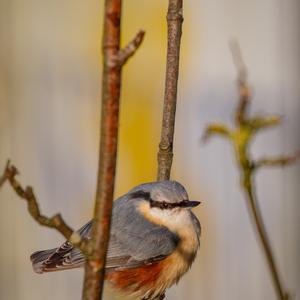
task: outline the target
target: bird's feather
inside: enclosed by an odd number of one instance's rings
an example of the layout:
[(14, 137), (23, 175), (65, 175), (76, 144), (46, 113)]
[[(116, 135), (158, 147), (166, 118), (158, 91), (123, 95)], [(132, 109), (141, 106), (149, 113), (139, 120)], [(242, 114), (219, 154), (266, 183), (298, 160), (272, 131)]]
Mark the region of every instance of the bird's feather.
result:
[[(135, 205), (144, 199), (131, 198), (130, 193), (115, 201), (113, 207), (113, 213), (110, 239), (107, 256), (106, 269), (133, 268), (159, 261), (163, 259), (172, 253), (179, 242), (178, 236), (170, 231), (165, 227), (154, 224), (146, 219), (137, 210)], [(33, 253), (30, 258), (35, 272), (39, 273), (62, 270), (80, 267), (84, 264), (85, 259), (80, 250), (74, 247), (70, 242), (66, 241), (63, 245), (57, 248)], [(78, 233), (86, 238), (90, 238), (91, 234), (92, 220), (78, 230)]]

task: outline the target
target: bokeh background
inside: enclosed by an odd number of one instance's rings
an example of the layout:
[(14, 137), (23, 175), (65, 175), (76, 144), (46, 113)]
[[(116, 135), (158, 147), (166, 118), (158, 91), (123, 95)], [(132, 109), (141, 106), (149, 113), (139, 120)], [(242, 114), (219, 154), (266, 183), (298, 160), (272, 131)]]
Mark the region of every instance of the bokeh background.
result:
[[(259, 135), (252, 147), (253, 155), (289, 153), (300, 147), (299, 129), (300, 93), (300, 2), (296, 0), (191, 0), (185, 2), (175, 142), (175, 154), (172, 177), (185, 185), (192, 199), (202, 200), (202, 205), (195, 210), (201, 221), (203, 229), (200, 252), (191, 270), (178, 284), (167, 293), (167, 299), (243, 300), (276, 299), (264, 259), (247, 215), (244, 199), (239, 187), (238, 175), (231, 149), (228, 143), (216, 138), (204, 146), (200, 141), (205, 125), (212, 121), (230, 122), (237, 98), (235, 82), (236, 75), (228, 45), (230, 38), (235, 37), (239, 40), (250, 75), (249, 80), (254, 92), (252, 111), (263, 113), (277, 113), (284, 116), (284, 123), (280, 128), (270, 130)], [(10, 158), (21, 172), (20, 182), (33, 185), (44, 213), (48, 215), (61, 212), (69, 224), (76, 229), (91, 218), (95, 191), (99, 137), (101, 61), (100, 48), (102, 28), (103, 0), (51, 0), (0, 0), (0, 168), (4, 167), (6, 159)], [(165, 18), (167, 0), (128, 0), (124, 2), (122, 43), (126, 44), (140, 28), (147, 32), (143, 45), (124, 68), (122, 94), (118, 165), (115, 196), (119, 196), (138, 183), (155, 180), (156, 170), (156, 154), (159, 140), (162, 108), (166, 45), (166, 29)], [(64, 240), (56, 231), (40, 227), (28, 216), (25, 203), (20, 201), (7, 184), (0, 192), (0, 299), (10, 300), (57, 299), (80, 299), (83, 271), (77, 270), (41, 275), (34, 274), (28, 257), (33, 251), (55, 246)], [(299, 192), (300, 164), (284, 169), (269, 169), (258, 172), (256, 181), (260, 203), (282, 277), (292, 293), (300, 300), (300, 273), (300, 209)], [(115, 299), (108, 290), (105, 299)]]

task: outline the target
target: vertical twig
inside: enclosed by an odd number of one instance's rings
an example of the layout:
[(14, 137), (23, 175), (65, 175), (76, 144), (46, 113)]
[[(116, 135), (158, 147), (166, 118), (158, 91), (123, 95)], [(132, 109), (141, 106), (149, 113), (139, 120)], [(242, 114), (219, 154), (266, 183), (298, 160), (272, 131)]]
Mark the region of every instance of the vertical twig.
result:
[(102, 96), (101, 119), (101, 133), (98, 172), (97, 187), (94, 214), (94, 222), (92, 232), (93, 251), (85, 266), (85, 274), (83, 292), (83, 300), (101, 300), (102, 294), (105, 267), (107, 247), (108, 247), (111, 216), (116, 162), (118, 131), (119, 103), (121, 80), (121, 66), (115, 62), (120, 48), (120, 40), (121, 0), (106, 0), (105, 5), (103, 35), (102, 45), (103, 59)]
[(170, 175), (173, 156), (173, 143), (175, 120), (177, 93), (177, 85), (179, 69), (179, 65), (180, 43), (182, 30), (183, 16), (183, 0), (169, 0), (168, 11), (167, 15), (168, 31), (167, 63), (166, 67), (165, 88), (164, 102), (162, 126), (161, 137), (158, 154), (158, 167), (157, 180), (160, 181), (169, 179)]
[(278, 299), (285, 300), (289, 300), (290, 297), (284, 286), (283, 282), (280, 280), (279, 271), (275, 261), (274, 256), (271, 245), (266, 229), (263, 219), (260, 207), (255, 193), (254, 184), (253, 185), (254, 180), (252, 172), (248, 172), (241, 168), (240, 169), (241, 173), (244, 181), (243, 186), (245, 194), (247, 198), (247, 203), (249, 214), (252, 215), (253, 223), (255, 227), (262, 245), (269, 268), (270, 272), (274, 285)]
[(103, 36), (102, 44), (103, 60), (102, 91), (101, 124), (101, 132), (99, 158), (97, 186), (94, 214), (94, 221), (92, 231), (92, 253), (88, 258), (85, 267), (85, 274), (83, 292), (83, 300), (102, 300), (102, 294), (105, 271), (106, 255), (108, 246), (112, 209), (115, 176), (117, 152), (119, 113), (119, 103), (121, 87), (121, 75), (122, 67), (135, 52), (142, 43), (144, 35), (144, 31), (139, 31), (133, 40), (124, 48), (120, 49), (121, 18), (122, 0), (105, 0)]

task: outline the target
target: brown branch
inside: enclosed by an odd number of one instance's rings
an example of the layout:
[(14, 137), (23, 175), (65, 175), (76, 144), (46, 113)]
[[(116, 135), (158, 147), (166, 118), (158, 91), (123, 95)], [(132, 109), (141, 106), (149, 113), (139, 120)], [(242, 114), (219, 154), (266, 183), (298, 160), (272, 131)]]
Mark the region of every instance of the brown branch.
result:
[(283, 300), (287, 300), (291, 299), (289, 294), (281, 281), (271, 245), (264, 223), (262, 215), (255, 192), (254, 179), (254, 173), (260, 166), (282, 166), (291, 164), (297, 160), (300, 156), (300, 150), (296, 155), (289, 157), (264, 158), (256, 162), (251, 158), (249, 146), (256, 134), (261, 130), (268, 127), (278, 125), (281, 119), (277, 116), (266, 117), (260, 116), (248, 117), (247, 110), (251, 101), (249, 89), (247, 81), (247, 71), (243, 61), (240, 49), (236, 43), (231, 45), (234, 60), (238, 73), (238, 81), (239, 101), (235, 113), (235, 128), (229, 130), (225, 125), (217, 123), (208, 126), (205, 132), (206, 138), (214, 134), (222, 136), (226, 138), (232, 143), (240, 172), (241, 180), (241, 185), (245, 194), (248, 211), (261, 244), (269, 269), (270, 273), (278, 299)]
[(93, 249), (91, 257), (87, 261), (85, 267), (85, 273), (83, 295), (84, 300), (102, 300), (103, 283), (105, 271), (106, 255), (108, 246), (112, 209), (117, 153), (118, 130), (119, 116), (119, 104), (121, 84), (121, 75), (122, 65), (126, 62), (129, 57), (133, 55), (141, 43), (145, 32), (139, 32), (135, 39), (126, 47), (120, 51), (120, 42), (121, 0), (106, 0), (105, 5), (103, 35), (102, 45), (103, 59), (102, 92), (101, 125), (101, 132), (98, 173), (96, 198), (94, 212), (94, 221), (92, 231), (92, 237)]
[(117, 57), (117, 61), (119, 65), (124, 65), (130, 57), (132, 57), (135, 53), (141, 44), (144, 38), (145, 32), (146, 31), (140, 30), (131, 42), (128, 43), (124, 48), (119, 50)]
[(8, 159), (3, 173), (1, 177), (0, 178), (0, 188), (1, 188), (3, 184), (7, 181), (9, 176), (10, 176), (11, 171), (10, 170), (10, 162)]
[(182, 30), (183, 16), (183, 0), (169, 0), (168, 11), (167, 15), (168, 31), (167, 63), (166, 68), (165, 87), (164, 104), (162, 126), (161, 137), (158, 154), (158, 170), (157, 177), (158, 181), (166, 180), (170, 178), (173, 155), (173, 142), (175, 121), (177, 90), (177, 85), (179, 69), (179, 65), (180, 43)]
[(51, 217), (46, 217), (41, 213), (37, 199), (33, 191), (33, 188), (29, 186), (23, 188), (19, 181), (15, 178), (19, 173), (16, 167), (10, 164), (10, 162), (8, 161), (5, 169), (0, 179), (1, 187), (7, 180), (11, 186), (19, 197), (26, 201), (28, 206), (28, 211), (34, 220), (43, 226), (56, 229), (58, 231), (68, 240), (75, 246), (79, 248), (85, 255), (89, 255), (89, 244), (88, 240), (81, 238), (72, 228), (67, 225), (61, 215), (57, 214)]

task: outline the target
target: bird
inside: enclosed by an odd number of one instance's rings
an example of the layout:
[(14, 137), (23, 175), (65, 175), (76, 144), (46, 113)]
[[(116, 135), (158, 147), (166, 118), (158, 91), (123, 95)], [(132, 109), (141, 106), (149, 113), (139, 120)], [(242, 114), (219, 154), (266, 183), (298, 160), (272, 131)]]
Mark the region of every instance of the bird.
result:
[[(191, 209), (202, 202), (196, 201), (191, 201), (184, 187), (177, 181), (168, 180), (166, 181), (145, 183), (137, 186), (113, 202), (112, 217), (110, 235), (105, 268), (105, 280), (114, 288), (123, 294), (139, 299), (145, 300), (164, 299), (166, 290), (179, 281), (182, 276), (189, 270), (195, 258), (200, 245), (201, 226), (199, 221)], [(34, 252), (30, 257), (35, 273), (42, 273), (82, 267), (85, 263), (85, 257), (76, 246), (75, 248), (68, 240), (58, 248)], [(93, 220), (91, 220), (77, 231), (79, 235), (90, 239)]]

